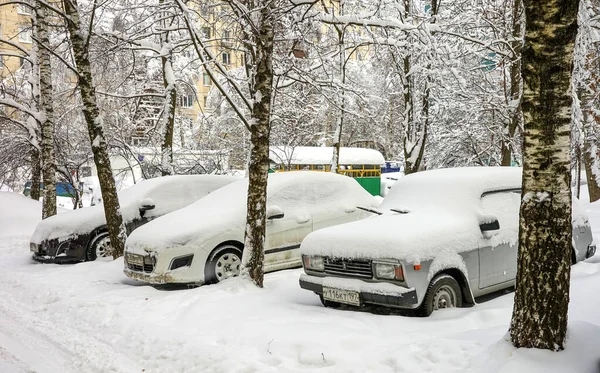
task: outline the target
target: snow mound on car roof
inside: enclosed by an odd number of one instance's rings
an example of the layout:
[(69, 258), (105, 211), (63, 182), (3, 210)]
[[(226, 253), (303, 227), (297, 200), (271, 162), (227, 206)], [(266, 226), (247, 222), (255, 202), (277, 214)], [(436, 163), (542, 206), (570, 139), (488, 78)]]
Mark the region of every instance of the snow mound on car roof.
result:
[[(216, 236), (225, 232), (238, 232), (243, 240), (243, 229), (246, 219), (248, 179), (244, 179), (221, 188), (189, 206), (151, 222), (136, 230), (127, 240), (128, 249), (136, 250), (165, 248), (170, 246), (187, 244), (192, 241)], [(327, 210), (336, 206), (353, 207), (357, 203), (369, 206), (376, 206), (379, 202), (362, 188), (353, 178), (326, 172), (296, 171), (269, 174), (267, 191), (268, 199), (268, 206), (279, 205), (294, 206), (295, 211), (285, 210), (286, 217), (301, 214), (307, 204), (319, 209)], [(342, 195), (349, 200), (339, 200)], [(291, 205), (285, 201), (294, 201)]]
[[(139, 210), (140, 204), (151, 195), (153, 201), (156, 205), (155, 209), (146, 212), (147, 217), (159, 216), (182, 207), (237, 179), (229, 176), (203, 175), (176, 175), (144, 180), (118, 193), (121, 213), (125, 224), (140, 217)], [(75, 210), (71, 212), (52, 217), (40, 222), (31, 238), (31, 242), (38, 243), (45, 239), (76, 237), (80, 234), (88, 233), (106, 223), (103, 205), (101, 204), (87, 208)]]
[[(479, 247), (504, 244), (516, 245), (518, 236), (518, 213), (520, 201), (521, 168), (495, 167), (433, 170), (410, 175), (399, 180), (392, 188), (378, 209), (385, 214), (358, 221), (328, 228), (313, 233), (306, 237), (301, 248), (303, 254), (324, 255), (336, 257), (402, 258), (414, 263)], [(573, 219), (575, 227), (588, 223), (585, 212), (575, 201)], [(498, 218), (501, 227), (500, 231), (482, 233), (478, 224), (491, 222), (492, 218)], [(490, 192), (515, 189), (516, 193), (495, 194)], [(495, 211), (495, 216), (488, 216), (485, 211)], [(389, 209), (394, 209), (405, 213), (394, 212)], [(481, 195), (486, 195), (485, 201)]]

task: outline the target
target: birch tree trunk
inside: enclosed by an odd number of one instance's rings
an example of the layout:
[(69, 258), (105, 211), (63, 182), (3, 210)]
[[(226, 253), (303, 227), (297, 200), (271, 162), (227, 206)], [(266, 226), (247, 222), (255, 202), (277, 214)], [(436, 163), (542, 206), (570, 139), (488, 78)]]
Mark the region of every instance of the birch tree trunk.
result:
[[(335, 29), (338, 34), (339, 62), (339, 78), (341, 87), (341, 91), (339, 95), (340, 109), (338, 117), (336, 119), (336, 127), (333, 140), (333, 154), (330, 166), (330, 172), (337, 173), (339, 169), (339, 161), (343, 130), (345, 105), (345, 89), (344, 84), (346, 79), (345, 68), (345, 64), (346, 56), (344, 44), (344, 26), (335, 25)], [(339, 15), (343, 16), (343, 2), (339, 2)]]
[(163, 70), (163, 81), (165, 89), (165, 103), (163, 112), (163, 116), (161, 152), (161, 170), (162, 176), (173, 175), (174, 173), (173, 160), (173, 137), (177, 96), (172, 67), (172, 55), (161, 57)]
[(34, 89), (34, 95), (38, 96), (35, 101), (39, 103), (39, 108), (41, 127), (41, 152), (43, 183), (44, 187), (43, 192), (43, 198), (42, 219), (55, 215), (57, 211), (56, 202), (56, 162), (54, 150), (54, 113), (52, 101), (53, 94), (52, 79), (52, 72), (50, 54), (43, 46), (49, 47), (49, 31), (48, 12), (46, 8), (39, 6), (35, 8), (34, 27), (34, 36), (39, 40), (33, 44), (32, 55), (36, 55), (38, 66), (33, 66), (33, 77), (39, 76), (39, 84), (38, 89)]
[[(413, 57), (409, 54), (403, 57), (403, 68), (404, 72), (403, 81), (404, 101), (405, 109), (403, 145), (404, 163), (404, 173), (407, 175), (419, 171), (423, 157), (427, 133), (426, 124), (419, 124), (416, 113), (414, 93), (414, 79), (411, 71), (412, 65), (411, 58)], [(404, 11), (406, 19), (412, 18), (411, 0), (404, 0)], [(429, 115), (428, 101), (427, 106), (422, 108), (427, 115)], [(434, 18), (437, 13), (438, 4), (435, 2), (434, 16)], [(428, 96), (430, 87), (426, 87), (426, 95)]]
[(512, 52), (510, 70), (510, 82), (508, 98), (508, 106), (511, 111), (509, 122), (504, 130), (501, 143), (501, 166), (511, 166), (513, 150), (513, 140), (519, 124), (522, 118), (521, 91), (522, 82), (521, 73), (522, 26), (523, 18), (522, 20), (523, 5), (521, 0), (515, 0), (513, 5), (512, 26), (512, 35), (513, 39), (511, 45)]
[(93, 84), (87, 44), (88, 32), (81, 23), (76, 0), (63, 1), (65, 12), (69, 18), (66, 22), (72, 45), (74, 57), (78, 72), (78, 83), (82, 98), (83, 106), (83, 113), (88, 130), (89, 137), (100, 184), (106, 221), (111, 244), (112, 254), (115, 259), (123, 255), (126, 232), (120, 210), (119, 202), (111, 167), (107, 144), (101, 117), (98, 108)]
[[(168, 52), (166, 55), (161, 56), (163, 80), (165, 95), (161, 131), (162, 129), (161, 158), (161, 176), (174, 175), (173, 154), (173, 138), (177, 95), (175, 83), (175, 77), (173, 71), (173, 49), (169, 39), (169, 31), (165, 31), (169, 26), (167, 23), (168, 13), (158, 13), (163, 14), (164, 20), (161, 21), (163, 28), (161, 36), (161, 47)], [(160, 4), (164, 5), (164, 0), (160, 0)]]
[(577, 25), (578, 1), (560, 0), (551, 0), (544, 2), (524, 0), (527, 24), (523, 54), (523, 67), (524, 91), (523, 95), (524, 131), (524, 151), (523, 189), (520, 218), (518, 264), (515, 300), (510, 330), (512, 342), (517, 347), (529, 347), (556, 350), (564, 350), (567, 322), (572, 242), (570, 170), (571, 102), (570, 82)]
[(597, 143), (594, 129), (600, 125), (600, 117), (598, 113), (593, 95), (597, 95), (599, 82), (600, 81), (596, 63), (592, 62), (597, 58), (596, 50), (587, 54), (585, 67), (589, 72), (589, 89), (582, 89), (580, 96), (582, 116), (583, 148), (583, 161), (585, 169), (590, 202), (594, 202), (600, 199), (600, 186), (598, 181), (600, 174), (597, 151)]
[(251, 92), (254, 99), (254, 104), (251, 111), (251, 143), (249, 169), (249, 182), (247, 202), (247, 214), (243, 257), (242, 262), (242, 276), (249, 277), (257, 287), (263, 287), (264, 268), (263, 270), (266, 224), (267, 181), (268, 177), (270, 121), (273, 74), (273, 64), (272, 60), (274, 41), (274, 24), (273, 15), (275, 8), (275, 1), (270, 1), (259, 4), (253, 11), (260, 12), (257, 16), (260, 20), (258, 30), (253, 33), (254, 55), (255, 72)]
[(32, 145), (31, 156), (31, 168), (32, 172), (31, 181), (32, 182), (30, 190), (30, 198), (34, 200), (39, 201), (41, 194), (40, 186), (41, 180), (41, 167), (40, 152), (38, 148)]

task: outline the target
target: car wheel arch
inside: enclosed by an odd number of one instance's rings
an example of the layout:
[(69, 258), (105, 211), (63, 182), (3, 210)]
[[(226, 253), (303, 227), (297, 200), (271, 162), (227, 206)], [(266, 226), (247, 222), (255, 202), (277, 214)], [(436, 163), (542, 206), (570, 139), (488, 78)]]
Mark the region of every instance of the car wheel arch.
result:
[(220, 243), (213, 248), (206, 258), (204, 265), (204, 279), (205, 283), (214, 283), (214, 279), (208, 279), (213, 276), (209, 273), (209, 269), (211, 261), (216, 254), (224, 247), (228, 246), (232, 246), (238, 249), (243, 253), (244, 246), (242, 243), (236, 240), (228, 240)]
[(447, 268), (436, 273), (432, 278), (436, 277), (443, 274), (446, 274), (454, 278), (458, 283), (460, 287), (463, 301), (463, 305), (471, 306), (475, 304), (474, 297), (468, 281), (463, 271), (457, 268)]

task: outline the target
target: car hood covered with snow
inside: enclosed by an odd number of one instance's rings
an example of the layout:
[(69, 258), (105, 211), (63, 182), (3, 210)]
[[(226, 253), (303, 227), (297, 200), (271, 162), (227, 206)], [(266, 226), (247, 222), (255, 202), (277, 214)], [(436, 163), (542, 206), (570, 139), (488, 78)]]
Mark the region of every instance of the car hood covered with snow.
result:
[[(323, 229), (307, 236), (301, 246), (301, 254), (351, 258), (371, 258), (376, 259), (393, 258), (415, 263), (435, 258), (446, 252), (458, 253), (481, 247), (505, 244), (516, 245), (518, 237), (518, 209), (520, 197), (521, 168), (482, 167), (433, 170), (406, 176), (396, 183), (378, 209), (383, 213), (359, 221)], [(499, 231), (481, 232), (479, 225), (493, 220), (481, 207), (481, 196), (485, 193), (516, 190), (512, 198), (517, 199), (509, 206), (496, 206), (500, 213), (514, 218), (504, 219)], [(573, 227), (589, 224), (586, 213), (575, 198), (573, 208)]]
[[(145, 216), (149, 218), (160, 216), (181, 208), (221, 187), (239, 179), (235, 177), (227, 176), (203, 175), (179, 175), (161, 177), (142, 181), (118, 193), (121, 213), (125, 224), (141, 217), (139, 210), (141, 205), (151, 202), (156, 204), (155, 209), (146, 211)], [(75, 210), (48, 218), (40, 222), (36, 228), (30, 242), (36, 243), (55, 238), (62, 240), (76, 237), (82, 234), (87, 234), (106, 224), (106, 221), (103, 204)], [(148, 200), (151, 195), (152, 199)]]

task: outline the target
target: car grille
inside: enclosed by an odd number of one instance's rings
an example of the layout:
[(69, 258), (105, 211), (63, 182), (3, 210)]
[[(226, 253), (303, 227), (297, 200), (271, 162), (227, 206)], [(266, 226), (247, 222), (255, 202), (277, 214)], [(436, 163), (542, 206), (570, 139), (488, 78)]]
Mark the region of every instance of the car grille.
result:
[(372, 260), (363, 260), (359, 259), (357, 260), (334, 258), (325, 258), (324, 269), (325, 273), (332, 274), (338, 274), (357, 277), (368, 278), (373, 278), (372, 264)]
[(133, 271), (149, 273), (154, 271), (154, 265), (151, 260), (149, 256), (145, 256), (137, 254), (125, 253), (125, 261), (127, 268)]
[(154, 266), (151, 264), (138, 265), (129, 263), (127, 264), (129, 269), (134, 271), (141, 272), (151, 273), (154, 269)]

